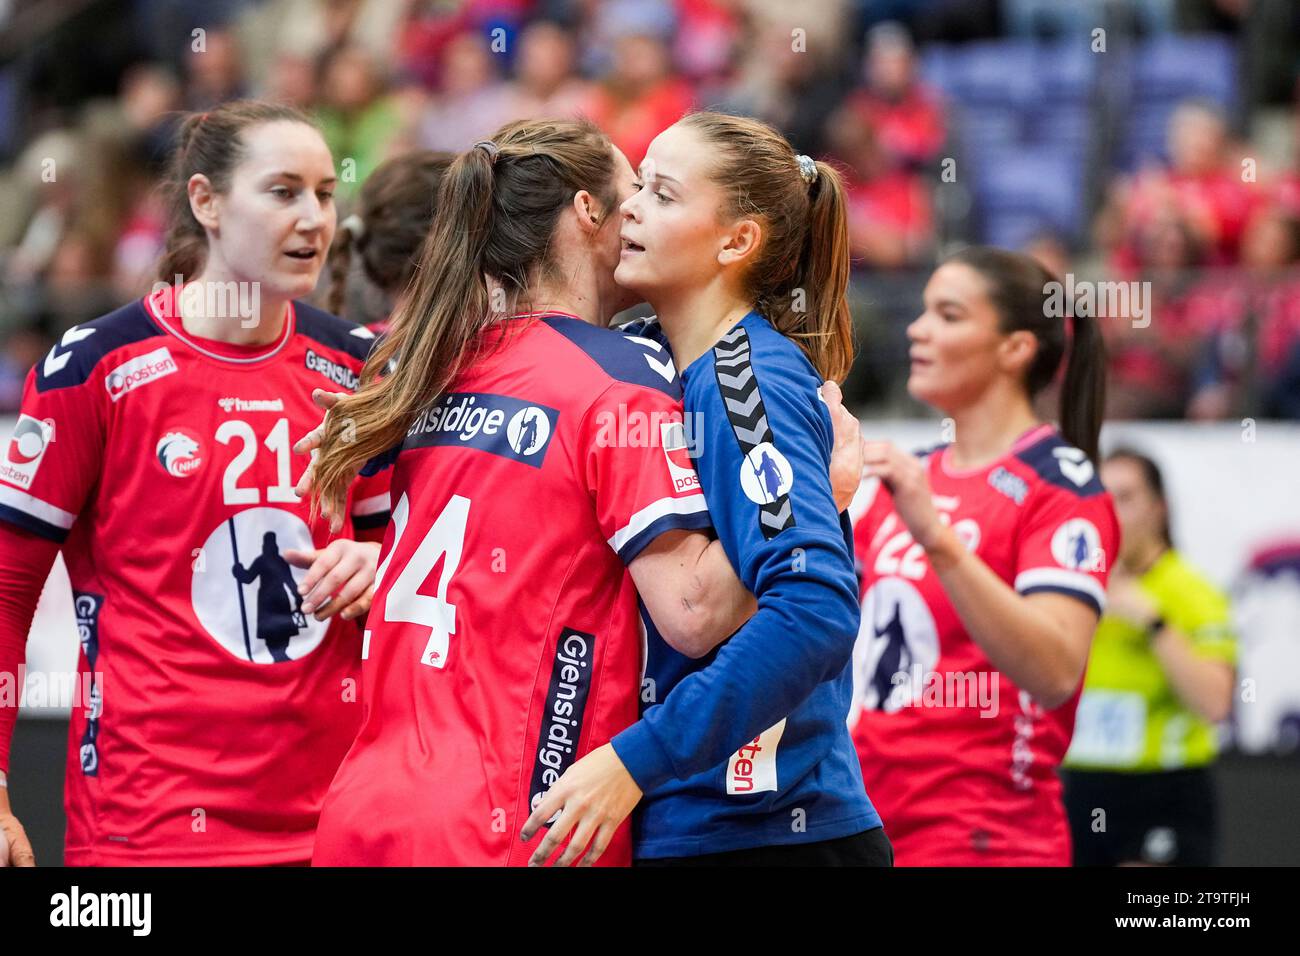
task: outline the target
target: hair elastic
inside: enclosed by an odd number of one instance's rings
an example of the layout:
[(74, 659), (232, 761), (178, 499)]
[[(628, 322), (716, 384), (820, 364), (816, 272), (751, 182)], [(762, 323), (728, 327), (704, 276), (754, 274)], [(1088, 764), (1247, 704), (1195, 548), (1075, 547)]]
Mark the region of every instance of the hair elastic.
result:
[(365, 233), (365, 227), (364, 222), (359, 214), (354, 213), (345, 218), (340, 224), (341, 228), (347, 229), (352, 235), (355, 240), (359, 240)]
[(482, 148), (488, 153), (491, 164), (495, 165), (499, 151), (499, 146), (490, 140), (486, 140), (475, 143), (473, 148)]
[(800, 173), (805, 182), (810, 185), (816, 181), (819, 174), (816, 162), (810, 157), (804, 154), (800, 154), (796, 157)]

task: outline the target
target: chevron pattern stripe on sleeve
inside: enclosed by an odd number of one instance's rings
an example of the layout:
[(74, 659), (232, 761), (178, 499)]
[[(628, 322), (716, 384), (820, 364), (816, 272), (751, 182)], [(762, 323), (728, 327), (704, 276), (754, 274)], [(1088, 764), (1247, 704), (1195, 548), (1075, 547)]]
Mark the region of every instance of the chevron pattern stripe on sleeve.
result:
[[(746, 461), (752, 463), (751, 455), (758, 446), (772, 443), (773, 439), (752, 361), (748, 334), (742, 326), (737, 326), (720, 340), (713, 350), (716, 379), (729, 422)], [(789, 494), (780, 494), (775, 500), (759, 505), (759, 524), (764, 537), (769, 540), (784, 530), (795, 525)]]

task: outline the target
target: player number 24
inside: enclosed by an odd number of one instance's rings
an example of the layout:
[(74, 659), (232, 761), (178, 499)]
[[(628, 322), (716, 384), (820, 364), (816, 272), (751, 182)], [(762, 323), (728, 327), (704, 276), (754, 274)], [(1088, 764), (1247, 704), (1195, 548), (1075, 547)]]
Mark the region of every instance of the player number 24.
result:
[[(384, 621), (391, 623), (407, 623), (428, 628), (430, 633), (420, 657), (420, 664), (440, 669), (446, 665), (450, 635), (456, 631), (456, 607), (447, 601), (447, 589), (461, 561), (471, 500), (459, 495), (453, 495), (398, 574), (384, 601)], [(395, 533), (393, 544), (377, 572), (374, 587), (377, 595), (393, 556), (400, 548), (410, 514), (408, 494), (403, 493), (392, 514)], [(419, 589), (437, 564), (440, 557), (444, 558), (435, 596), (420, 593)]]

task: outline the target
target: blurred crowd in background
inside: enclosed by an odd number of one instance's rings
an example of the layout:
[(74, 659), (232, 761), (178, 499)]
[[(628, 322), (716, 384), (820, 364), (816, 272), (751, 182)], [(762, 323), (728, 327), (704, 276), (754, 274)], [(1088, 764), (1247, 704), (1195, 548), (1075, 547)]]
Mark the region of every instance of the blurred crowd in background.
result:
[(852, 300), (861, 354), (845, 390), (856, 407), (894, 414), (917, 413), (906, 397), (906, 324), (919, 312), (923, 285), (936, 260), (964, 243), (985, 242), (1030, 251), (1056, 272), (1082, 281), (1150, 283), (1129, 311), (1100, 318), (1111, 345), (1112, 418), (1300, 418), (1300, 6), (1287, 0), (741, 0), (0, 0), (0, 412), (16, 410), (26, 372), (65, 330), (148, 290), (162, 242), (162, 209), (155, 189), (181, 112), (248, 95), (293, 102), (318, 118), (340, 171), (340, 220), (367, 174), (385, 159), (413, 146), (462, 151), (510, 119), (582, 113), (598, 122), (636, 165), (653, 136), (693, 106), (739, 111), (774, 123), (802, 151), (836, 162), (848, 181), (855, 266)]

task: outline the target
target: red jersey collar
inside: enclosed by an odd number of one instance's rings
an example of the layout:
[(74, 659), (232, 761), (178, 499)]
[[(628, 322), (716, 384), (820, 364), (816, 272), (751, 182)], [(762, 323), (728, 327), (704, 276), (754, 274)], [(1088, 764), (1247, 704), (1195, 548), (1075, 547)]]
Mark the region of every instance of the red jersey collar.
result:
[(937, 456), (939, 466), (948, 477), (963, 478), (983, 473), (989, 470), (1044, 438), (1055, 431), (1055, 425), (1045, 422), (1032, 427), (1017, 439), (1009, 450), (995, 460), (985, 465), (969, 469), (959, 470), (949, 467), (948, 460), (951, 445), (946, 445)]
[(249, 364), (266, 360), (281, 351), (293, 336), (296, 326), (296, 313), (292, 300), (287, 303), (282, 333), (273, 344), (252, 346), (235, 344), (193, 335), (185, 331), (176, 307), (177, 287), (168, 285), (144, 297), (142, 304), (148, 314), (161, 328), (201, 354), (219, 361), (240, 364)]

